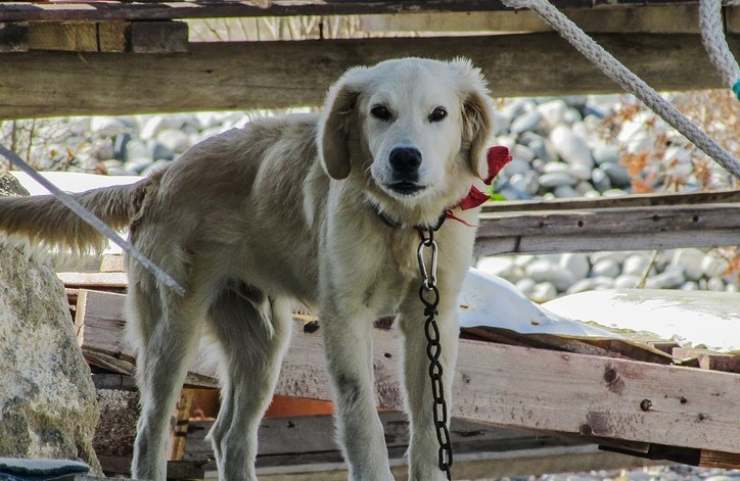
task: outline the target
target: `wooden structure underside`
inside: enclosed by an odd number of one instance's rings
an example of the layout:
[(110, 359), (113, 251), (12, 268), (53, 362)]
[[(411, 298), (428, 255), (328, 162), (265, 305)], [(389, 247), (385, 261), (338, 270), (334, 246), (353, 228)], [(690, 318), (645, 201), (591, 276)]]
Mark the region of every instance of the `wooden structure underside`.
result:
[[(467, 56), (485, 72), (495, 97), (553, 95), (620, 92), (619, 88), (530, 12), (515, 12), (504, 8), (498, 0), (356, 1), (274, 1), (268, 9), (245, 1), (208, 0), (159, 2), (79, 1), (53, 1), (0, 3), (0, 114), (0, 119), (69, 115), (94, 115), (241, 109), (271, 109), (320, 105), (328, 86), (349, 67), (401, 56), (424, 56), (444, 59)], [(696, 1), (644, 0), (560, 0), (554, 2), (635, 73), (658, 90), (716, 89), (723, 85), (708, 60), (699, 35)], [(354, 14), (365, 20), (357, 38), (344, 38), (320, 27), (300, 40), (203, 42), (188, 35), (188, 24), (179, 20), (220, 17), (276, 18), (310, 14), (322, 21)], [(733, 52), (740, 53), (740, 6), (724, 8), (726, 37)]]

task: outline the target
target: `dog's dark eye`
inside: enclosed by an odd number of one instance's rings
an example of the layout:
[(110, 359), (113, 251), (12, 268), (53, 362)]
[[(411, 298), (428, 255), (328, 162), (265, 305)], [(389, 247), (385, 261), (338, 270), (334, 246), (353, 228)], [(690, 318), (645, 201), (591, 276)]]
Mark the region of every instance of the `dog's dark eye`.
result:
[(376, 118), (385, 121), (390, 120), (391, 116), (391, 112), (383, 105), (375, 105), (371, 110), (371, 114)]
[(447, 110), (443, 107), (436, 107), (433, 111), (429, 116), (429, 121), (432, 122), (437, 122), (443, 120), (447, 115)]

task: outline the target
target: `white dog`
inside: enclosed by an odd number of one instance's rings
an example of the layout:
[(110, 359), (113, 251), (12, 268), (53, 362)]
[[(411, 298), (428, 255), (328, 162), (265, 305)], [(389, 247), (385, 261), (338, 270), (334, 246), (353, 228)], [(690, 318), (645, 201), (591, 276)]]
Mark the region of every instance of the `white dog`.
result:
[[(412, 426), (409, 480), (432, 481), (445, 479), (438, 467), (423, 313), (418, 294), (421, 281), (416, 256), (420, 226), (432, 226), (464, 197), (477, 179), (486, 176), (485, 148), (491, 128), (491, 104), (481, 72), (462, 59), (449, 62), (411, 58), (351, 69), (331, 88), (322, 114), (285, 116), (257, 121), (197, 144), (166, 170), (134, 185), (94, 190), (76, 196), (82, 203), (115, 227), (129, 226), (132, 243), (188, 289), (184, 298), (161, 286), (135, 262), (129, 260), (128, 327), (137, 350), (138, 379), (142, 403), (132, 470), (133, 478), (164, 481), (169, 414), (173, 411), (189, 362), (201, 336), (211, 334), (220, 345), (223, 403), (211, 435), (221, 481), (254, 481), (258, 425), (270, 401), (289, 336), (295, 300), (318, 309), (337, 408), (338, 435), (353, 481), (392, 481), (392, 476), (374, 395), (371, 351), (373, 320), (396, 314), (405, 342), (403, 365), (406, 404)], [(454, 212), (463, 222), (447, 221), (435, 235), (440, 249), (438, 281), (442, 301), (438, 307), (446, 397), (449, 401), (457, 347), (456, 299), (471, 259), (475, 233), (476, 209)], [(100, 244), (103, 239), (51, 197), (0, 199), (0, 229), (48, 242), (82, 248)]]

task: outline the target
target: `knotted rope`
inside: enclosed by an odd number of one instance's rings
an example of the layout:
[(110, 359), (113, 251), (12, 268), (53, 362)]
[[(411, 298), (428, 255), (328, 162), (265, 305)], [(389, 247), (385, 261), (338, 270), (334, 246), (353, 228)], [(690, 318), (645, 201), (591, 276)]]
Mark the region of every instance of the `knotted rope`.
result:
[(699, 8), (699, 21), (703, 43), (710, 59), (717, 69), (726, 85), (735, 92), (736, 97), (740, 100), (740, 68), (731, 51), (724, 35), (722, 20), (722, 0), (701, 0)]
[(740, 179), (740, 162), (713, 140), (689, 119), (679, 112), (676, 108), (591, 38), (573, 22), (546, 0), (501, 0), (509, 8), (527, 8), (536, 12), (590, 61), (596, 65), (602, 72), (617, 83), (625, 90), (633, 94), (677, 130), (734, 176)]

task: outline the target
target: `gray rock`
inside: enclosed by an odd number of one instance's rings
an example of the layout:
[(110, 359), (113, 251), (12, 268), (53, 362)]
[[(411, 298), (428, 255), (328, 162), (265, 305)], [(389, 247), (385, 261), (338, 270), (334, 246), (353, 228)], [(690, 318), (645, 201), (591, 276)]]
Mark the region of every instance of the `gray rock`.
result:
[(539, 184), (537, 175), (531, 171), (524, 174), (517, 174), (512, 176), (510, 180), (510, 185), (514, 188), (520, 191), (525, 192), (530, 195), (536, 194), (539, 189)]
[(535, 130), (539, 128), (542, 117), (540, 113), (534, 110), (517, 117), (511, 124), (510, 131), (514, 134), (519, 134), (526, 131)]
[(628, 193), (621, 189), (612, 188), (612, 189), (607, 190), (602, 193), (602, 196), (607, 197), (620, 197), (628, 195)]
[(727, 260), (717, 255), (707, 254), (702, 261), (701, 267), (703, 274), (709, 277), (715, 277), (723, 275), (729, 267), (729, 264)]
[(91, 130), (98, 135), (106, 137), (113, 137), (123, 133), (130, 128), (120, 119), (115, 117), (101, 116), (97, 116), (92, 118), (91, 123)]
[(549, 146), (547, 141), (543, 139), (538, 139), (530, 142), (528, 146), (534, 153), (537, 158), (541, 159), (545, 162), (555, 162), (557, 158), (553, 148)]
[(546, 125), (551, 129), (562, 123), (563, 123), (565, 115), (568, 110), (568, 106), (562, 99), (556, 99), (541, 104), (537, 106), (537, 110), (541, 115)]
[(568, 170), (572, 175), (578, 179), (583, 180), (590, 180), (592, 176), (592, 169), (590, 166), (582, 164), (571, 164)]
[(563, 117), (563, 123), (571, 125), (576, 123), (582, 120), (582, 117), (579, 111), (574, 109), (568, 109), (565, 113)]
[[(62, 284), (49, 264), (19, 246), (0, 241), (0, 344), (0, 417), (0, 454), (11, 457), (76, 459), (86, 462), (98, 476), (103, 476), (92, 445), (92, 441), (98, 418), (95, 390), (89, 369), (79, 348), (70, 318), (67, 298)], [(9, 174), (0, 174), (0, 188), (5, 193), (23, 190)]]
[(609, 178), (603, 170), (599, 168), (594, 168), (591, 173), (591, 180), (594, 186), (598, 191), (603, 192), (612, 188), (611, 182)]
[(547, 282), (553, 284), (558, 290), (567, 290), (575, 281), (574, 275), (562, 266), (543, 259), (539, 259), (528, 265), (525, 269), (525, 274), (536, 282), (539, 283)]
[(735, 293), (740, 292), (740, 286), (739, 286), (736, 284), (728, 283), (726, 286), (725, 290), (726, 292)]
[(575, 189), (578, 194), (582, 196), (586, 194), (586, 193), (594, 190), (592, 185), (588, 182), (584, 181), (580, 181), (576, 186)]
[(648, 256), (639, 254), (635, 254), (628, 257), (624, 260), (623, 267), (623, 274), (628, 275), (638, 276), (638, 277), (642, 275), (649, 264), (650, 260)]
[(664, 272), (648, 278), (646, 282), (646, 287), (653, 289), (665, 289), (678, 288), (687, 281), (682, 269), (673, 267), (668, 269)]
[(494, 257), (485, 257), (479, 260), (476, 267), (480, 270), (486, 273), (504, 278), (511, 282), (515, 282), (521, 279), (522, 269), (515, 264), (513, 257), (492, 256)]
[(593, 289), (595, 290), (606, 289), (610, 289), (614, 288), (615, 284), (615, 279), (610, 277), (602, 276), (598, 276), (596, 277), (592, 277), (591, 279), (593, 283)]
[(531, 295), (536, 285), (536, 283), (532, 279), (524, 278), (515, 283), (518, 290), (523, 294), (528, 297)]
[(141, 175), (145, 176), (149, 176), (166, 168), (172, 161), (161, 160), (157, 160), (151, 164), (142, 171), (141, 170)]
[(180, 130), (174, 129), (167, 129), (160, 132), (157, 136), (157, 141), (178, 155), (182, 153), (190, 147), (190, 139), (186, 133)]
[(618, 164), (620, 156), (619, 153), (619, 149), (615, 146), (603, 144), (599, 144), (594, 147), (592, 153), (593, 157), (597, 164), (601, 165), (607, 163)]
[(128, 145), (132, 138), (131, 134), (127, 132), (120, 135), (117, 135), (114, 139), (112, 147), (112, 155), (110, 156), (118, 160), (125, 161)]
[(561, 256), (559, 263), (561, 267), (567, 270), (573, 276), (574, 280), (579, 281), (587, 277), (590, 270), (590, 266), (587, 255), (575, 253), (569, 253)]
[(539, 181), (540, 185), (546, 188), (553, 188), (566, 185), (571, 186), (575, 185), (578, 181), (574, 177), (567, 173), (563, 172), (555, 172), (549, 173), (540, 176)]
[(589, 198), (596, 198), (601, 197), (601, 193), (595, 190), (590, 190), (592, 191), (585, 192), (583, 195), (584, 197)]
[(503, 175), (512, 176), (516, 174), (524, 174), (530, 172), (532, 169), (528, 161), (523, 161), (525, 160), (515, 158), (505, 166), (501, 173)]
[(592, 275), (597, 276), (604, 276), (612, 278), (617, 277), (620, 273), (621, 270), (618, 264), (614, 261), (610, 259), (604, 259), (595, 263), (592, 269)]
[(124, 160), (125, 162), (129, 162), (135, 159), (140, 159), (150, 157), (149, 150), (145, 143), (138, 139), (132, 139), (126, 144)]
[(526, 112), (527, 106), (531, 104), (530, 100), (520, 98), (507, 103), (500, 112), (504, 115), (511, 119), (518, 117)]
[(725, 291), (725, 284), (723, 280), (718, 277), (710, 277), (707, 282), (707, 289), (713, 291), (722, 292), (720, 291)]
[[(498, 111), (494, 111), (492, 119), (493, 130), (492, 135), (496, 136), (504, 134), (508, 131), (511, 123), (511, 118)], [(212, 127), (215, 125), (206, 125), (206, 127)]]
[(570, 173), (568, 164), (561, 162), (550, 162), (545, 164), (543, 170), (544, 173), (556, 173), (554, 172)]
[(696, 284), (698, 283), (693, 281), (689, 281), (681, 285), (680, 289), (690, 291), (698, 290), (700, 285)]
[(631, 179), (626, 169), (620, 165), (611, 163), (604, 163), (599, 167), (607, 174), (613, 186), (622, 188), (631, 186)]
[(636, 288), (640, 281), (640, 277), (635, 276), (631, 275), (621, 275), (615, 279), (614, 286), (616, 288)]
[(513, 147), (511, 154), (514, 160), (518, 160), (523, 161), (528, 164), (534, 159), (535, 155), (529, 148), (523, 145), (518, 144)]
[(695, 281), (701, 278), (703, 274), (702, 263), (705, 257), (705, 253), (698, 249), (687, 248), (685, 249), (679, 249), (675, 251), (671, 260), (670, 265), (677, 267), (682, 267), (687, 278)]
[(593, 290), (597, 283), (591, 278), (587, 278), (576, 282), (567, 290), (567, 294), (574, 294), (586, 291)]
[(529, 147), (531, 150), (531, 144), (540, 141), (544, 142), (544, 137), (535, 132), (529, 131), (525, 131), (520, 134), (517, 139), (517, 142), (522, 145)]
[(575, 134), (568, 128), (564, 126), (557, 126), (550, 134), (550, 140), (559, 156), (567, 163), (593, 167), (593, 160), (588, 146), (583, 138)]
[(553, 192), (557, 198), (572, 198), (579, 197), (579, 193), (572, 187), (567, 185), (562, 185), (555, 188)]
[(155, 138), (158, 133), (164, 128), (164, 116), (153, 116), (146, 120), (143, 125), (140, 132), (140, 138), (144, 140), (149, 140)]
[(154, 160), (173, 160), (176, 154), (172, 149), (165, 145), (159, 142), (155, 142), (151, 150), (151, 158)]
[(548, 282), (544, 282), (536, 285), (533, 289), (529, 297), (532, 301), (539, 303), (543, 303), (551, 300), (557, 297), (557, 292), (556, 288), (552, 284)]
[(152, 164), (152, 160), (149, 158), (143, 158), (141, 159), (133, 159), (132, 161), (124, 163), (124, 170), (131, 174), (141, 174), (146, 168)]
[(113, 145), (110, 140), (106, 139), (107, 140), (101, 140), (94, 143), (92, 147), (92, 154), (96, 159), (100, 160), (109, 159), (114, 157), (114, 150)]

